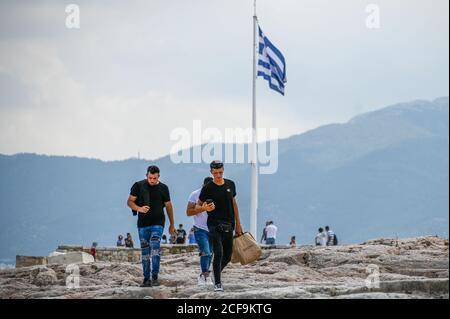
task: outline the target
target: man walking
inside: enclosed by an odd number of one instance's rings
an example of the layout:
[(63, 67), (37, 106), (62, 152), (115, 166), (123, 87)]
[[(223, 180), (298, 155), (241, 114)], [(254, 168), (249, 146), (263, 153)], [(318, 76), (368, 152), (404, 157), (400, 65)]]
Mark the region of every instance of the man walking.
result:
[(277, 228), (278, 227), (274, 225), (273, 221), (269, 221), (269, 223), (267, 227), (265, 228), (266, 230), (266, 244), (269, 245), (275, 245), (276, 243)]
[(231, 260), (233, 244), (233, 229), (237, 235), (242, 235), (242, 230), (236, 198), (236, 188), (234, 182), (223, 177), (224, 171), (224, 164), (219, 161), (213, 161), (210, 165), (210, 171), (213, 177), (213, 181), (204, 186), (200, 193), (196, 209), (201, 210), (206, 210), (208, 214), (207, 224), (209, 232), (209, 237), (212, 243), (214, 256), (213, 261), (213, 268), (215, 285), (214, 291), (223, 291), (221, 279), (221, 272)]
[(173, 208), (170, 198), (169, 188), (159, 180), (160, 176), (160, 169), (156, 166), (149, 166), (147, 170), (146, 179), (136, 182), (132, 187), (128, 198), (127, 205), (132, 209), (133, 213), (138, 215), (138, 221), (137, 223), (142, 255), (142, 262), (144, 279), (142, 287), (158, 286), (158, 277), (160, 265), (160, 243), (164, 228), (165, 222), (164, 209), (165, 207), (170, 222), (169, 229), (170, 234), (176, 234), (174, 225)]
[[(210, 268), (212, 256), (211, 245), (209, 238), (209, 231), (207, 223), (208, 217), (206, 210), (206, 203), (203, 203), (203, 206), (196, 207), (202, 188), (193, 191), (190, 195), (186, 212), (187, 216), (194, 216), (194, 235), (199, 249), (201, 273), (198, 278), (198, 285), (213, 284), (210, 275)], [(206, 177), (203, 182), (203, 187), (214, 180), (212, 177)]]

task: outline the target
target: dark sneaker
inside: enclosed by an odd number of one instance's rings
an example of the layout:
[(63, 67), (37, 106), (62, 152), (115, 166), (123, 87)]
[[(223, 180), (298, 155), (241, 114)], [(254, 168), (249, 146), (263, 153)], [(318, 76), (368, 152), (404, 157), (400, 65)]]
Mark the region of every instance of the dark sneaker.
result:
[(152, 287), (152, 281), (150, 279), (146, 279), (141, 285), (140, 287)]
[(215, 284), (214, 287), (214, 291), (218, 292), (222, 292), (224, 291), (223, 287), (221, 283), (217, 284)]
[(160, 284), (158, 280), (158, 276), (157, 275), (155, 276), (156, 275), (152, 276), (152, 285), (155, 286), (159, 286)]

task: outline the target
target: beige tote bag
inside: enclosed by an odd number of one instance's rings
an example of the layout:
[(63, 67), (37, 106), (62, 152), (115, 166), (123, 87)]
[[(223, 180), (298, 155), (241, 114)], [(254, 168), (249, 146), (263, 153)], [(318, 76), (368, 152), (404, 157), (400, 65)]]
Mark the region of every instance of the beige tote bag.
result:
[(243, 265), (249, 264), (256, 261), (260, 258), (262, 253), (262, 249), (250, 233), (247, 232), (242, 235), (234, 238), (233, 245), (233, 252), (231, 262), (234, 263), (240, 262)]

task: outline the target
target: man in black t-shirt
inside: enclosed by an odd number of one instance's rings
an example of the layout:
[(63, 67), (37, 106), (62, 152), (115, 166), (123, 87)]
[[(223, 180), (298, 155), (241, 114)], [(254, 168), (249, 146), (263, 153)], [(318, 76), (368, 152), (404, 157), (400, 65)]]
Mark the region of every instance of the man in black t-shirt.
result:
[(160, 263), (160, 243), (164, 228), (165, 222), (164, 209), (165, 207), (170, 222), (169, 233), (174, 234), (176, 233), (174, 225), (173, 208), (170, 198), (169, 188), (159, 180), (160, 174), (159, 168), (155, 166), (150, 166), (147, 170), (146, 179), (136, 182), (131, 189), (127, 204), (138, 217), (137, 223), (142, 255), (142, 261), (144, 277), (143, 287), (149, 287), (153, 285), (158, 285), (158, 278)]
[(233, 244), (233, 229), (237, 235), (242, 235), (242, 230), (236, 198), (236, 190), (235, 183), (231, 180), (223, 178), (224, 166), (222, 162), (218, 161), (213, 161), (210, 165), (211, 173), (213, 176), (213, 181), (207, 184), (202, 188), (196, 208), (202, 209), (208, 213), (207, 225), (209, 230), (209, 237), (211, 241), (214, 255), (213, 268), (215, 284), (214, 291), (223, 291), (223, 287), (221, 281), (221, 272), (231, 260)]
[(184, 225), (180, 224), (178, 229), (177, 230), (177, 236), (176, 243), (179, 244), (185, 244), (186, 238), (187, 235), (185, 229), (184, 231), (183, 226)]

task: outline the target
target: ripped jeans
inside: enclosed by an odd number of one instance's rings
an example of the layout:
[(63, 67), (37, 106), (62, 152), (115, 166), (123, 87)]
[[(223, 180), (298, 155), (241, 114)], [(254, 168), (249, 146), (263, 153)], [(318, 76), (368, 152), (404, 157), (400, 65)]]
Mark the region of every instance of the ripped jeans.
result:
[(211, 248), (211, 244), (209, 238), (209, 232), (203, 229), (194, 226), (194, 234), (198, 245), (200, 258), (200, 265), (202, 273), (206, 273), (209, 272), (212, 256)]
[(154, 226), (150, 226), (139, 228), (138, 229), (141, 248), (142, 262), (144, 278), (146, 280), (150, 280), (150, 273), (153, 276), (157, 276), (159, 272), (160, 264), (160, 244), (163, 231), (163, 226), (156, 225)]

